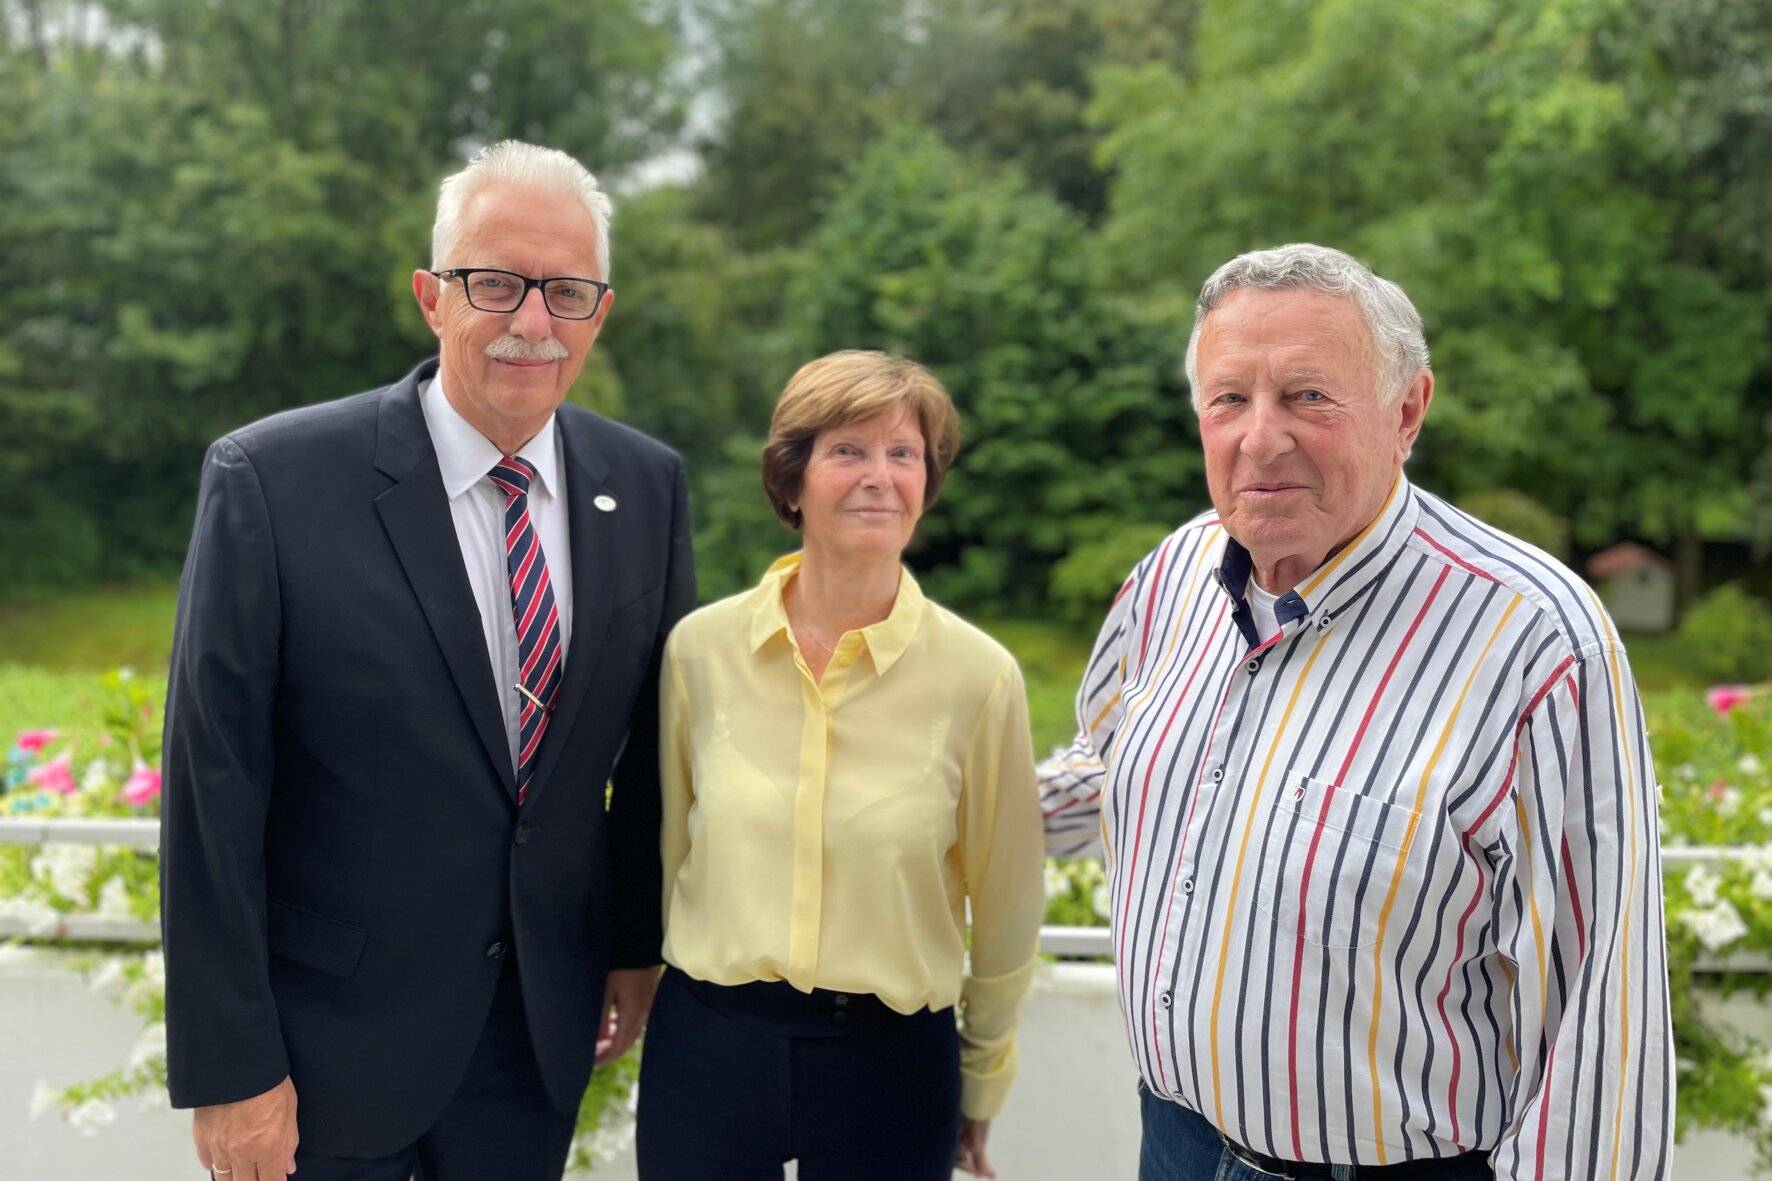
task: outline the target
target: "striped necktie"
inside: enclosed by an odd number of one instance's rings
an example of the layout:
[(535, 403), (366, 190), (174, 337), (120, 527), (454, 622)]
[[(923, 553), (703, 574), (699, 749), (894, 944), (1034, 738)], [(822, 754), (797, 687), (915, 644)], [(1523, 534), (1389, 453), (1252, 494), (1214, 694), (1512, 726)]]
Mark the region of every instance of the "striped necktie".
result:
[(519, 805), (525, 802), (537, 752), (555, 702), (563, 672), (558, 613), (544, 552), (530, 514), (528, 494), (535, 470), (525, 459), (509, 455), (492, 468), (488, 478), (506, 495), (505, 544), (513, 614), (518, 640), (519, 675), (514, 690), (520, 697), (518, 752), (516, 772)]

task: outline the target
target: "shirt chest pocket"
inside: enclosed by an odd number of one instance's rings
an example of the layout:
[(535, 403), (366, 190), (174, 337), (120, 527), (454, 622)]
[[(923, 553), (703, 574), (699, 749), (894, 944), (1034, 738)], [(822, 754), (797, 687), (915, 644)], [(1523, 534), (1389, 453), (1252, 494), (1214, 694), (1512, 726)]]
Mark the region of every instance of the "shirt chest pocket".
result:
[(1412, 898), (1409, 850), (1419, 816), (1410, 809), (1361, 794), (1357, 789), (1289, 772), (1276, 796), (1260, 805), (1265, 832), (1257, 869), (1256, 905), (1264, 918), (1270, 921), (1276, 938), (1329, 949), (1348, 949), (1369, 946), (1378, 940), (1386, 912), (1396, 907), (1398, 898)]

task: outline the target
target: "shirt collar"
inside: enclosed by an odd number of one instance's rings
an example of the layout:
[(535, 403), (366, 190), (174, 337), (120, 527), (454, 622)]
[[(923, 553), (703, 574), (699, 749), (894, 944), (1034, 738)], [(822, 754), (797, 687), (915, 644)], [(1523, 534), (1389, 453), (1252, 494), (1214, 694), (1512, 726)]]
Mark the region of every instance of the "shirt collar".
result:
[[(1368, 582), (1373, 572), (1383, 569), (1403, 548), (1418, 512), (1413, 488), (1399, 472), (1379, 513), (1344, 547), (1276, 601), (1276, 616), (1281, 625), (1316, 615), (1320, 626), (1328, 627), (1327, 618)], [(1234, 617), (1249, 639), (1253, 625), (1244, 626), (1249, 611), (1244, 592), (1252, 574), (1253, 560), (1247, 549), (1227, 533), (1223, 557), (1214, 575), (1221, 588), (1236, 604)], [(1260, 643), (1260, 637), (1250, 640), (1252, 648)]]
[[(485, 479), (493, 466), (504, 457), (497, 447), (461, 416), (444, 394), (445, 375), (440, 367), (436, 376), (423, 391), (421, 402), (427, 426), (437, 453), (442, 481), (451, 502)], [(555, 415), (550, 415), (542, 429), (516, 452), (533, 467), (536, 473), (530, 491), (547, 498), (557, 497), (560, 487), (560, 462)]]
[[(908, 648), (921, 628), (926, 600), (910, 571), (901, 566), (899, 587), (892, 609), (886, 618), (859, 631), (877, 675), (884, 675)], [(756, 652), (772, 639), (787, 632), (789, 626), (784, 599), (785, 586), (798, 571), (803, 556), (796, 552), (777, 559), (768, 569), (754, 592), (750, 631), (750, 650)]]

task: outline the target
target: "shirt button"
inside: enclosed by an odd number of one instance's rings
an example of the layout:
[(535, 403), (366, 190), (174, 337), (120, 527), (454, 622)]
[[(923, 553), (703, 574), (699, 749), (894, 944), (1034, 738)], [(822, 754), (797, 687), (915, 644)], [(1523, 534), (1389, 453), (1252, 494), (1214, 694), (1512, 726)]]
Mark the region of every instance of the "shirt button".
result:
[(1188, 878), (1181, 881), (1180, 888), (1184, 894), (1191, 894), (1194, 889), (1194, 879)]
[(1320, 630), (1328, 630), (1333, 622), (1333, 618), (1332, 614), (1326, 612), (1319, 617), (1318, 622), (1318, 626)]
[(1214, 767), (1211, 772), (1211, 780), (1215, 783), (1223, 782), (1224, 777), (1224, 769), (1221, 767)]
[(1159, 1005), (1162, 1009), (1167, 1010), (1171, 1007), (1172, 1001), (1172, 996), (1170, 992), (1165, 991), (1160, 994), (1158, 1001)]
[(486, 948), (485, 955), (487, 959), (497, 959), (502, 957), (506, 949), (506, 945), (500, 941), (494, 941)]
[(1261, 663), (1259, 658), (1252, 658), (1247, 663), (1245, 667), (1248, 674), (1252, 676), (1256, 674), (1259, 670)]

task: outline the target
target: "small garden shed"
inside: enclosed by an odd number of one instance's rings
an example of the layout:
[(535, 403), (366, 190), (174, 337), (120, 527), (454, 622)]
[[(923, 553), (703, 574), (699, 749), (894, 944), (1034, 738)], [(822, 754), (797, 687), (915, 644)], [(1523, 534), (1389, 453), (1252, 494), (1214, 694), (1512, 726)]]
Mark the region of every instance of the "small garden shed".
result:
[(1669, 631), (1675, 625), (1677, 600), (1676, 569), (1673, 563), (1661, 554), (1635, 543), (1623, 542), (1596, 553), (1587, 562), (1587, 572), (1620, 630), (1659, 633)]

